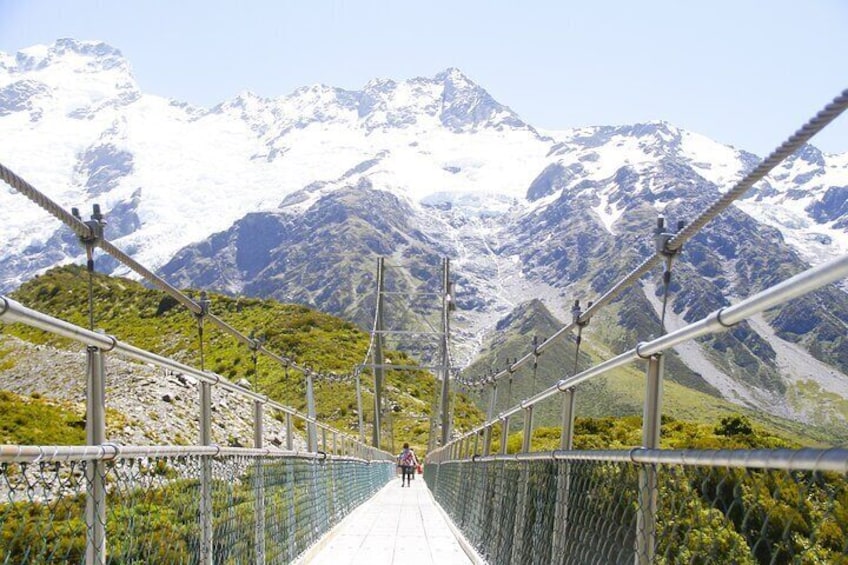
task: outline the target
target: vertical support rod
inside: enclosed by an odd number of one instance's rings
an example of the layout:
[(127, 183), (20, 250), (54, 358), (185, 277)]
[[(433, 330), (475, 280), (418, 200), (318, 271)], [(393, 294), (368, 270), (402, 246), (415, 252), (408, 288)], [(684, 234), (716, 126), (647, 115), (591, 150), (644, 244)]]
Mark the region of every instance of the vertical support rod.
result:
[[(525, 533), (527, 518), (527, 507), (529, 496), (529, 461), (525, 461), (521, 463), (521, 478), (519, 484), (510, 486), (518, 490), (515, 511), (516, 512), (513, 531), (513, 543), (511, 557), (511, 563), (521, 563), (525, 553), (530, 551), (525, 537)], [(532, 414), (528, 413), (525, 416), (525, 444), (529, 443), (527, 439), (528, 433), (532, 428), (527, 417)], [(524, 451), (529, 451), (529, 445)]]
[(327, 454), (328, 449), (327, 436), (327, 432), (326, 428), (321, 427), (322, 443), (322, 451)]
[[(639, 472), (639, 506), (637, 512), (636, 550), (635, 561), (636, 565), (646, 565), (654, 562), (656, 542), (657, 484), (657, 474), (656, 467), (652, 465), (644, 465)], [(646, 391), (643, 418), (643, 447), (650, 449), (659, 448), (661, 418), (662, 384), (664, 369), (664, 357), (659, 354), (651, 357), (648, 361)]]
[(525, 409), (524, 422), (524, 426), (522, 448), (522, 453), (528, 453), (531, 449), (532, 427), (533, 406), (529, 406)]
[[(510, 427), (510, 419), (508, 416), (503, 419), (502, 436), (501, 454), (506, 454)], [(512, 403), (512, 392), (513, 378), (511, 373), (507, 381), (507, 407)]]
[(478, 432), (479, 433), (475, 433), (472, 453), (473, 455), (477, 455), (479, 447), (480, 437), (480, 433)]
[(332, 434), (332, 452), (335, 454), (339, 454), (338, 436), (337, 432), (334, 431)]
[(502, 419), (501, 435), (502, 437), (500, 448), (500, 454), (504, 455), (507, 454), (507, 449), (509, 426), (509, 417), (507, 416)]
[(287, 412), (285, 414), (286, 440), (286, 449), (289, 451), (293, 451), (293, 428), (292, 417), (291, 413)]
[(316, 417), (313, 377), (311, 371), (306, 371), (305, 375), (306, 379), (307, 409), (307, 413), (309, 420), (307, 423), (307, 436), (308, 444), (307, 448), (309, 452), (315, 452), (317, 449), (317, 430), (315, 421)]
[[(497, 400), (497, 383), (493, 382), (490, 392), (489, 405), (487, 416), (487, 421), (491, 421), (494, 417)], [(490, 455), (492, 435), (492, 427), (490, 426), (484, 430), (483, 451), (482, 453), (484, 457)]]
[(363, 409), (361, 387), (361, 371), (357, 370), (355, 379), (356, 387), (356, 394), (358, 418), (359, 440), (362, 444), (366, 442), (364, 427)]
[(254, 447), (259, 449), (263, 448), (264, 424), (263, 420), (264, 416), (263, 403), (259, 400), (254, 400), (254, 409), (253, 414), (254, 422)]
[[(265, 492), (263, 459), (257, 456), (255, 475), (255, 499), (254, 503), (255, 525), (254, 535), (255, 541), (255, 565), (265, 565)], [(258, 400), (254, 400), (254, 448), (263, 449), (264, 424), (263, 419), (263, 403)]]
[(573, 450), (574, 423), (575, 393), (574, 388), (568, 388), (564, 393), (562, 407), (562, 423), (560, 449), (565, 450)]
[(450, 425), (451, 408), (450, 403), (450, 390), (449, 357), (448, 344), (450, 327), (449, 322), (449, 309), (452, 297), (450, 295), (449, 285), (450, 275), (450, 264), (448, 258), (443, 258), (442, 304), (442, 318), (443, 324), (440, 348), (441, 355), (442, 373), (441, 402), (442, 430), (441, 437), (442, 445), (446, 444), (449, 439), (451, 434)]
[[(551, 554), (555, 559), (554, 563), (561, 563), (566, 549), (565, 544), (567, 538), (571, 475), (570, 476), (571, 464), (567, 461), (560, 461), (557, 475), (557, 484), (555, 514), (552, 538), (552, 550)], [(564, 391), (562, 418), (562, 426), (560, 450), (573, 450), (575, 391), (572, 387)]]
[[(86, 496), (86, 565), (101, 565), (106, 563), (106, 508), (105, 463), (100, 460), (88, 460), (85, 467), (87, 489)], [(88, 445), (102, 445), (105, 440), (105, 371), (103, 354), (97, 347), (89, 346), (86, 351), (87, 363), (86, 409), (86, 440)]]
[[(213, 528), (212, 485), (212, 456), (201, 456), (201, 478), (200, 517), (201, 540), (200, 555), (200, 564), (205, 565), (212, 565), (214, 561), (213, 556)], [(212, 445), (211, 426), (211, 386), (208, 382), (200, 381), (200, 444), (205, 446)]]
[(383, 308), (384, 278), (384, 257), (379, 257), (377, 268), (377, 288), (374, 349), (372, 369), (375, 381), (374, 394), (374, 414), (372, 436), (372, 445), (379, 449), (381, 440), (382, 396), (384, 377), (383, 342)]

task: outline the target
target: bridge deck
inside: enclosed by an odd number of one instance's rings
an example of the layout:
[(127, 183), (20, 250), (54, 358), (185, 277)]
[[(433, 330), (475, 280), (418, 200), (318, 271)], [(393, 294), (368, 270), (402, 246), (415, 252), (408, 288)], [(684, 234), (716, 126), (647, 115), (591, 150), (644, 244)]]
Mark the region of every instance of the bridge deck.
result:
[(306, 554), (300, 563), (324, 565), (382, 565), (386, 564), (421, 565), (433, 564), (444, 565), (464, 565), (473, 563), (465, 553), (429, 492), (422, 477), (417, 475), (410, 488), (402, 487), (399, 479), (393, 480), (372, 498), (349, 515), (312, 550)]

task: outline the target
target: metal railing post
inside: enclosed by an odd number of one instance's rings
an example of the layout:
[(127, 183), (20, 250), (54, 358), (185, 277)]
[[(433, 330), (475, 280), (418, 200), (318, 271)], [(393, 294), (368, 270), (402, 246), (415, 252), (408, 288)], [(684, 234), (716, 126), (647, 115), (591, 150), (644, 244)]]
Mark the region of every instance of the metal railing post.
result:
[(307, 423), (307, 450), (314, 453), (317, 449), (317, 430), (315, 422), (316, 414), (314, 395), (313, 378), (311, 372), (307, 370), (306, 375), (307, 413), (309, 420)]
[(289, 451), (293, 451), (293, 426), (292, 417), (291, 413), (287, 412), (285, 414), (286, 442), (286, 449)]
[[(200, 561), (201, 565), (213, 565), (213, 516), (212, 493), (212, 457), (204, 454), (201, 458), (201, 468), (200, 487), (201, 493), (199, 514), (201, 534)], [(205, 446), (212, 445), (211, 430), (211, 384), (200, 380), (200, 444)]]
[[(524, 460), (521, 472), (521, 483), (514, 487), (519, 489), (516, 505), (516, 513), (513, 533), (512, 562), (519, 563), (521, 562), (525, 548), (525, 538), (524, 534), (527, 510), (527, 503), (529, 496), (529, 462)], [(522, 449), (522, 453), (529, 453), (531, 448), (532, 424), (532, 418), (533, 406), (528, 406), (525, 410)]]
[[(647, 565), (654, 562), (656, 542), (657, 482), (656, 465), (645, 464), (639, 470), (639, 506), (637, 510), (636, 543), (635, 564), (640, 565)], [(664, 357), (659, 354), (651, 356), (648, 360), (646, 391), (643, 418), (643, 447), (650, 449), (658, 448), (660, 436), (662, 389), (662, 381), (664, 369)]]
[(334, 454), (338, 454), (338, 436), (337, 432), (334, 431), (332, 434), (332, 451)]
[(322, 443), (322, 451), (327, 454), (327, 432), (326, 428), (321, 427)]
[(362, 398), (361, 389), (361, 372), (356, 370), (356, 377), (355, 381), (356, 385), (357, 413), (358, 420), (359, 440), (362, 444), (366, 442), (364, 427)]
[(479, 432), (474, 434), (474, 441), (472, 453), (473, 455), (477, 455), (479, 446), (480, 437), (480, 433)]
[[(87, 488), (86, 497), (86, 565), (101, 565), (106, 563), (106, 508), (105, 463), (101, 460), (90, 460), (85, 463), (85, 471)], [(86, 440), (89, 445), (102, 445), (105, 440), (105, 374), (103, 353), (98, 347), (90, 346), (86, 348), (87, 366), (86, 407)]]
[[(255, 517), (255, 561), (256, 565), (264, 565), (265, 561), (265, 495), (264, 470), (262, 457), (256, 457), (256, 468), (255, 477), (256, 485), (254, 511)], [(263, 403), (258, 400), (254, 400), (254, 447), (258, 449), (263, 449), (263, 434), (264, 430), (263, 413)]]
[(501, 435), (502, 437), (500, 449), (500, 454), (503, 455), (507, 454), (507, 448), (509, 428), (509, 417), (507, 416), (502, 419), (502, 431)]
[(524, 422), (524, 426), (522, 448), (522, 453), (527, 453), (531, 451), (532, 428), (533, 406), (529, 406), (525, 409)]
[[(570, 475), (571, 465), (568, 461), (564, 461), (559, 464), (557, 476), (557, 487), (555, 513), (552, 540), (552, 559), (559, 560), (554, 563), (561, 562), (565, 552), (565, 546), (566, 532), (568, 528), (568, 522), (570, 491)], [(562, 428), (561, 435), (560, 450), (573, 450), (575, 391), (572, 387), (563, 392)]]
[[(490, 393), (489, 406), (487, 417), (487, 421), (491, 421), (494, 417), (496, 408), (497, 396), (497, 383), (493, 381)], [(492, 427), (490, 426), (484, 430), (483, 449), (483, 456), (487, 456), (490, 455), (492, 434)]]

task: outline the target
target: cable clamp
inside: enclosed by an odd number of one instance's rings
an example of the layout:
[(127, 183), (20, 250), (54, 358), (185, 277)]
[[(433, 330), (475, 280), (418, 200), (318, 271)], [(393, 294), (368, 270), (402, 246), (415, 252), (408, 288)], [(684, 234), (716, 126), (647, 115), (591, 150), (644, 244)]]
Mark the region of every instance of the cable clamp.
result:
[(94, 204), (91, 219), (87, 221), (83, 221), (80, 215), (78, 208), (72, 208), (72, 215), (89, 229), (87, 234), (78, 236), (79, 241), (84, 244), (87, 248), (92, 246), (99, 240), (103, 239), (106, 222), (100, 208), (99, 204)]
[(685, 225), (683, 221), (678, 221), (676, 231), (670, 231), (665, 229), (665, 221), (663, 216), (659, 216), (657, 220), (657, 225), (655, 233), (655, 246), (657, 253), (661, 254), (667, 258), (671, 258), (680, 253), (682, 246), (675, 249), (669, 247), (670, 242)]

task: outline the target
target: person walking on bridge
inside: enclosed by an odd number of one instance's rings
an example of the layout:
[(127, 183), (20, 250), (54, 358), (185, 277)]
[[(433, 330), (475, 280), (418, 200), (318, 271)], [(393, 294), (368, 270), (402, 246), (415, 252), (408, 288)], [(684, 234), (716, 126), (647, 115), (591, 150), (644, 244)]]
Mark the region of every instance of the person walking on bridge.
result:
[(414, 473), (419, 463), (413, 450), (410, 448), (409, 443), (404, 443), (402, 452), (399, 454), (398, 458), (402, 472), (402, 488), (405, 484), (411, 487), (411, 481), (413, 478)]

